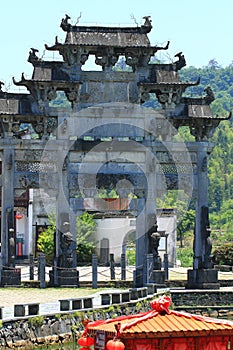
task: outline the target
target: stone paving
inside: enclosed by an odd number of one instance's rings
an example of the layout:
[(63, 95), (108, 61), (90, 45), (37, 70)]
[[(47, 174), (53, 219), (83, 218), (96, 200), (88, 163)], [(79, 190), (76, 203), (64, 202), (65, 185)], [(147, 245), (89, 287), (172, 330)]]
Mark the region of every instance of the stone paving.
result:
[[(100, 305), (100, 292), (104, 289), (99, 288), (96, 290), (89, 288), (47, 288), (43, 289), (37, 288), (10, 288), (6, 287), (4, 288), (0, 288), (0, 306), (3, 307), (3, 319), (12, 319), (14, 306), (15, 304), (40, 303), (39, 313), (43, 315), (58, 313), (60, 309), (59, 299), (76, 298), (83, 297), (87, 295), (93, 295), (94, 297), (93, 303), (95, 307)], [(184, 281), (187, 277), (187, 269), (180, 267), (182, 268), (174, 268), (169, 270), (169, 276), (171, 280), (179, 279)], [(109, 268), (103, 267), (98, 267), (98, 281), (109, 281), (111, 284), (110, 277), (110, 273)], [(91, 281), (91, 267), (79, 267), (80, 276), (80, 280), (87, 281)], [(233, 280), (233, 273), (229, 272), (219, 272), (219, 279), (229, 280)], [(29, 280), (29, 267), (20, 267), (22, 272), (22, 281)], [(126, 280), (132, 280), (134, 267), (127, 267), (126, 274)], [(116, 279), (121, 280), (120, 268), (116, 268)], [(46, 268), (46, 278), (47, 279), (49, 268)], [(233, 291), (233, 286), (228, 288)], [(37, 277), (35, 273), (35, 280)]]
[[(5, 319), (14, 319), (14, 305), (19, 304), (40, 303), (39, 312), (40, 315), (59, 313), (60, 311), (59, 299), (69, 299), (83, 297), (87, 295), (94, 295), (93, 305), (98, 307), (101, 303), (100, 298), (101, 287), (96, 290), (89, 288), (47, 288), (43, 289), (37, 288), (6, 287), (4, 288), (0, 288), (0, 307), (3, 307), (2, 318)], [(80, 281), (92, 281), (92, 272), (91, 267), (79, 267)], [(98, 267), (98, 281), (110, 281), (110, 271), (109, 267)], [(15, 266), (21, 269), (21, 276), (22, 282), (30, 280), (29, 267), (21, 266)], [(132, 280), (134, 267), (128, 267), (126, 273), (126, 280)], [(121, 268), (115, 268), (115, 276), (117, 280), (121, 279)], [(46, 267), (46, 280), (49, 281), (49, 272), (50, 268)], [(34, 280), (37, 280), (37, 269), (35, 269)]]

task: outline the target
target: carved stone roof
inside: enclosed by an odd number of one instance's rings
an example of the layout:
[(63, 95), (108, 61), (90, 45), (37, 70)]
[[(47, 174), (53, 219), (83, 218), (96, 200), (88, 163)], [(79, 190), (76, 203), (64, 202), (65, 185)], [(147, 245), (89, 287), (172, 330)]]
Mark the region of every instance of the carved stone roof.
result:
[(88, 28), (84, 27), (76, 27), (80, 30), (76, 31), (72, 31), (68, 32), (65, 40), (65, 44), (69, 44), (81, 46), (84, 45), (102, 46), (121, 47), (146, 47), (150, 46), (150, 42), (146, 34), (142, 34), (138, 32), (128, 30), (122, 31), (112, 31), (118, 28), (93, 27), (96, 31), (87, 31)]
[(152, 28), (151, 21), (149, 16), (144, 16), (145, 22), (142, 26), (132, 27), (120, 27), (86, 26), (77, 26), (72, 25), (67, 21), (71, 18), (66, 15), (66, 18), (62, 19), (61, 26), (62, 29), (67, 32), (65, 43), (66, 44), (76, 45), (80, 46), (85, 45), (100, 46), (123, 47), (146, 47), (150, 46), (150, 42), (147, 36), (147, 32), (148, 34)]

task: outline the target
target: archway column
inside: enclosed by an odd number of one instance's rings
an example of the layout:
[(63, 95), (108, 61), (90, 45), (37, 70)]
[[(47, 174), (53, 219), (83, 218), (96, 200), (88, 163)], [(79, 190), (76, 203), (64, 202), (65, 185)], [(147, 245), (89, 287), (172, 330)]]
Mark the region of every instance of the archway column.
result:
[(145, 286), (148, 283), (147, 278), (147, 255), (149, 252), (149, 241), (148, 232), (154, 225), (155, 227), (157, 221), (156, 216), (156, 166), (155, 157), (148, 147), (146, 152), (145, 165), (145, 171), (147, 183), (144, 185), (148, 188), (144, 191), (147, 192), (147, 197), (145, 198), (138, 199), (138, 215), (136, 221), (136, 269), (134, 277), (134, 285), (137, 287)]
[(208, 205), (208, 159), (211, 149), (209, 142), (199, 142), (197, 152), (197, 165), (196, 184), (197, 188), (196, 195), (196, 213), (194, 233), (194, 237), (193, 250), (194, 254), (193, 261), (193, 269), (188, 271), (187, 289), (194, 289), (199, 288), (202, 289), (218, 289), (220, 286), (218, 282), (218, 271), (213, 269), (212, 268), (210, 259), (211, 249), (212, 248), (210, 236), (209, 210)]
[(1, 279), (0, 283), (2, 286), (7, 285), (20, 285), (21, 281), (21, 274), (20, 269), (15, 269), (15, 247), (14, 206), (14, 168), (15, 152), (13, 147), (6, 147), (2, 153), (2, 200), (1, 207), (2, 205), (1, 218), (1, 254), (3, 269), (1, 275)]
[(8, 266), (12, 263), (11, 250), (9, 239), (10, 241), (12, 234), (10, 233), (13, 228), (14, 231), (14, 149), (9, 147), (8, 147), (3, 150), (2, 155), (2, 201), (1, 224), (1, 253), (3, 266)]
[(64, 286), (78, 286), (78, 277), (76, 267), (77, 267), (76, 254), (76, 218), (70, 207), (68, 178), (67, 157), (68, 151), (64, 145), (64, 149), (59, 151), (57, 154), (57, 166), (58, 180), (56, 202), (56, 225), (54, 269), (52, 279), (53, 279), (52, 283), (55, 285)]

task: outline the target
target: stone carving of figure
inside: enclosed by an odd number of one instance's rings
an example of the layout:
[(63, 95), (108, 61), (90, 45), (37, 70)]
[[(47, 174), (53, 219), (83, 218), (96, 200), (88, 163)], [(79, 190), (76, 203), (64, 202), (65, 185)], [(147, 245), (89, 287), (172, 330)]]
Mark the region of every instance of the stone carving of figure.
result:
[(180, 52), (176, 54), (175, 57), (178, 57), (178, 60), (175, 62), (176, 70), (177, 71), (184, 67), (185, 65), (186, 67), (186, 61), (184, 55), (183, 56), (182, 52)]
[(2, 91), (2, 86), (5, 85), (4, 82), (0, 81), (0, 91)]
[(15, 243), (14, 234), (13, 221), (14, 211), (13, 213), (13, 208), (9, 207), (7, 208), (6, 209), (7, 222), (8, 238), (8, 262), (9, 266), (14, 267), (15, 261)]
[(148, 231), (149, 247), (148, 252), (149, 254), (153, 254), (154, 269), (156, 270), (160, 270), (161, 268), (161, 259), (159, 255), (158, 250), (159, 245), (161, 236), (157, 230), (158, 229), (157, 220), (155, 222)]
[(9, 260), (10, 266), (14, 267), (12, 266), (14, 266), (15, 252), (15, 241), (13, 236), (12, 234), (9, 238)]
[(148, 33), (150, 32), (152, 28), (152, 24), (151, 24), (152, 22), (150, 18), (152, 17), (150, 16), (144, 16), (143, 18), (145, 21), (143, 25), (141, 27), (142, 32), (144, 33)]
[(70, 16), (66, 14), (65, 16), (66, 17), (62, 19), (60, 26), (64, 31), (66, 31), (69, 25), (69, 23), (68, 22), (71, 17)]
[(161, 268), (161, 259), (158, 252), (159, 242), (160, 244), (160, 238), (161, 238), (159, 233), (157, 232), (155, 232), (151, 234), (151, 244), (153, 257), (154, 263), (154, 269), (156, 270), (160, 270)]
[(203, 268), (211, 268), (212, 266), (211, 256), (212, 244), (210, 237), (211, 229), (210, 230), (209, 215), (209, 208), (206, 206), (202, 206), (201, 209), (201, 233), (204, 245), (204, 255)]
[(204, 89), (205, 93), (206, 93), (205, 100), (206, 103), (209, 104), (215, 100), (215, 97), (213, 92), (210, 86), (208, 86), (208, 87)]
[(69, 222), (64, 222), (63, 225), (63, 232), (61, 233), (60, 242), (61, 254), (59, 258), (59, 266), (65, 268), (72, 268), (73, 266), (73, 254), (75, 250), (75, 242), (73, 238), (73, 236), (71, 232), (69, 232)]
[(38, 61), (39, 59), (37, 55), (37, 53), (40, 51), (37, 49), (31, 48), (30, 52), (29, 53), (28, 62), (32, 62), (31, 63), (35, 61)]

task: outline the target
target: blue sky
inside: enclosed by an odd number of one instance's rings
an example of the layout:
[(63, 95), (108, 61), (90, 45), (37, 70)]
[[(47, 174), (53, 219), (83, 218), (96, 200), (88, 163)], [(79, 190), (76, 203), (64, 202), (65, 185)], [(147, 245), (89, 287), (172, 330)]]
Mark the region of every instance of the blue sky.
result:
[[(181, 50), (184, 54), (188, 66), (202, 67), (207, 65), (211, 59), (215, 59), (224, 67), (229, 65), (233, 60), (233, 4), (232, 0), (168, 0), (164, 1), (152, 0), (143, 1), (133, 0), (124, 1), (90, 0), (81, 1), (75, 0), (42, 0), (38, 1), (20, 0), (8, 0), (1, 3), (1, 23), (0, 40), (1, 44), (0, 67), (0, 78), (5, 84), (5, 88), (11, 88), (13, 75), (19, 81), (23, 71), (30, 78), (32, 71), (32, 66), (27, 61), (29, 51), (31, 47), (38, 49), (40, 58), (43, 54), (45, 44), (54, 45), (56, 35), (61, 42), (65, 39), (65, 34), (60, 27), (60, 22), (66, 13), (71, 16), (71, 23), (75, 24), (81, 12), (80, 25), (123, 25), (128, 26), (135, 25), (133, 16), (139, 25), (143, 23), (142, 16), (151, 15), (153, 28), (149, 36), (152, 44), (165, 45), (168, 39), (171, 43), (168, 51), (162, 51), (157, 55), (165, 55), (166, 60), (172, 60), (175, 54)], [(48, 52), (45, 57), (52, 54)]]

